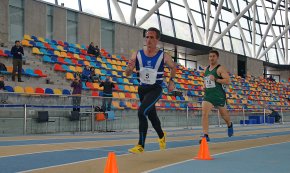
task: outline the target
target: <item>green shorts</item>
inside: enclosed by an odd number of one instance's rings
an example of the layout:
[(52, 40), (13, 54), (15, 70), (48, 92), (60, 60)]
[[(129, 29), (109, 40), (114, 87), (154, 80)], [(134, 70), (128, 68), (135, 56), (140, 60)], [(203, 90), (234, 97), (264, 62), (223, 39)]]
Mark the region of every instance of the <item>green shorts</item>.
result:
[(206, 97), (202, 100), (209, 102), (215, 106), (216, 107), (224, 107), (226, 104), (226, 98), (216, 98)]

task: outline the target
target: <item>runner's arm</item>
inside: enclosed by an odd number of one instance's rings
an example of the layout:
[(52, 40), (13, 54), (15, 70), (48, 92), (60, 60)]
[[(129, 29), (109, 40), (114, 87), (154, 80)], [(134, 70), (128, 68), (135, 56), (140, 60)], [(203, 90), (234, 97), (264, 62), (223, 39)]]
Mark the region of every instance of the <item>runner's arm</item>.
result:
[(220, 66), (218, 69), (218, 72), (222, 78), (223, 79), (215, 79), (216, 82), (223, 84), (228, 84), (226, 85), (230, 84), (230, 77), (227, 70), (224, 66)]
[(135, 67), (136, 60), (137, 56), (137, 52), (134, 52), (131, 57), (128, 63), (127, 67), (125, 71), (126, 76), (130, 76), (132, 73)]

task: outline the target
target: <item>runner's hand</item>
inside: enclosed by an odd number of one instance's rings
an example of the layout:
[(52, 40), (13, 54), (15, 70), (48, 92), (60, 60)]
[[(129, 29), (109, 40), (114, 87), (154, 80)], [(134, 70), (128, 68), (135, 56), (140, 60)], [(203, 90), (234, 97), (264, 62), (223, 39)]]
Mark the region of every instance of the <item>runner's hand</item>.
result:
[(168, 87), (168, 91), (169, 93), (173, 91), (175, 87), (174, 81), (169, 81)]

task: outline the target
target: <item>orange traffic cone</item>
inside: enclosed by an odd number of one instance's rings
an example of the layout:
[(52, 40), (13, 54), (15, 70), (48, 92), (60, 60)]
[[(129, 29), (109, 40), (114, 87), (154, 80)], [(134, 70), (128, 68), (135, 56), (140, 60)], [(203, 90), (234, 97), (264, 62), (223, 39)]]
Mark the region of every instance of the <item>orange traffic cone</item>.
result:
[(193, 158), (195, 159), (200, 160), (213, 160), (213, 159), (210, 155), (210, 154), (207, 142), (205, 137), (203, 137), (201, 142), (199, 151), (197, 157)]
[(108, 157), (106, 164), (106, 166), (104, 172), (105, 173), (118, 173), (118, 169), (117, 165), (116, 156), (114, 152), (109, 152)]

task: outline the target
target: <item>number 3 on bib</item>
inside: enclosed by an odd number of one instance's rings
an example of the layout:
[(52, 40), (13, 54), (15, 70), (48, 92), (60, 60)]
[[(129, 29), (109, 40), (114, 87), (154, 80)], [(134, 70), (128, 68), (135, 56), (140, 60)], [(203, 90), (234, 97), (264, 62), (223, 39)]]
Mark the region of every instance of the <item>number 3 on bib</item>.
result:
[(209, 77), (205, 77), (204, 81), (205, 79), (205, 87), (208, 88), (215, 88), (216, 87), (215, 82), (215, 81), (210, 80)]

